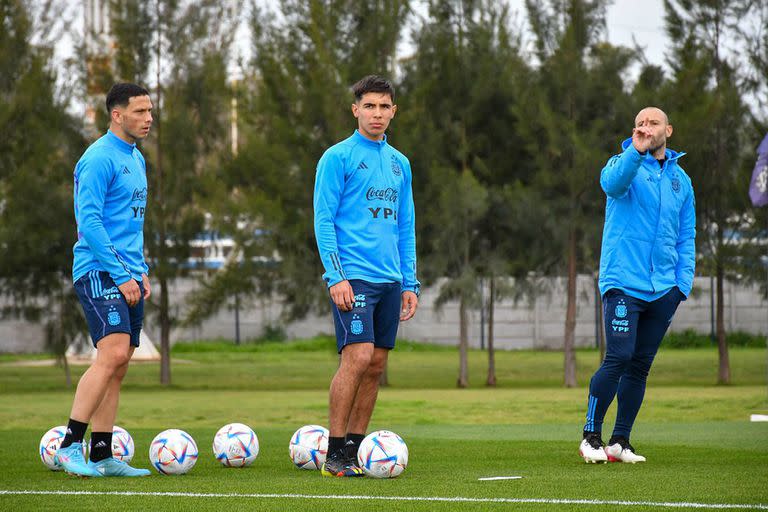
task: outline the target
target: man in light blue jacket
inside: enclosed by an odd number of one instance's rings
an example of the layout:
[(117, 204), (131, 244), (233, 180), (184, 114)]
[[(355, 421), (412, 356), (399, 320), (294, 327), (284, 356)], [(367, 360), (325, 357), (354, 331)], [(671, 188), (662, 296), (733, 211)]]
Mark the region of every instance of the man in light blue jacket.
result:
[(349, 137), (328, 149), (318, 163), (314, 192), (314, 224), (319, 254), (325, 270), (323, 277), (329, 293), (337, 340), (337, 350), (341, 357), (340, 365), (331, 383), (329, 405), (329, 441), (326, 461), (321, 470), (323, 476), (356, 477), (364, 475), (355, 457), (365, 434), (376, 402), (379, 379), (385, 367), (389, 351), (394, 348), (399, 322), (411, 319), (417, 310), (420, 284), (416, 277), (415, 219), (411, 167), (407, 158), (388, 143), (385, 132), (396, 112), (394, 87), (386, 78), (373, 75), (364, 78), (352, 87), (355, 100), (351, 108), (359, 128)]
[[(80, 378), (74, 398), (66, 433), (55, 456), (55, 463), (71, 474), (88, 477), (116, 476), (135, 477), (150, 475), (148, 470), (134, 468), (112, 456), (112, 436), (122, 382), (135, 348), (139, 346), (144, 314), (144, 302), (150, 295), (149, 270), (144, 258), (143, 226), (147, 204), (146, 163), (136, 144), (148, 135), (152, 122), (152, 104), (147, 89), (132, 83), (120, 83), (113, 86), (105, 98), (110, 121), (109, 131), (89, 147), (76, 165), (74, 175), (74, 207), (78, 239), (74, 246), (73, 273), (74, 287), (81, 304), (97, 354), (95, 361)], [(84, 438), (89, 422), (92, 428), (89, 461), (84, 460)]]
[[(632, 137), (622, 143), (623, 152), (611, 158), (601, 172), (600, 184), (607, 196), (606, 214), (602, 243), (599, 285), (603, 300), (607, 347), (605, 359), (590, 381), (586, 422), (579, 452), (586, 462), (645, 462), (645, 457), (637, 454), (629, 442), (631, 429), (643, 401), (647, 376), (663, 337), (680, 302), (686, 299), (692, 288), (695, 265), (695, 202), (691, 180), (677, 162), (683, 155), (667, 148), (666, 140), (674, 132), (666, 114), (658, 108), (648, 106), (637, 114)], [(601, 433), (604, 416), (615, 396), (618, 403), (616, 423), (607, 447), (603, 444)]]

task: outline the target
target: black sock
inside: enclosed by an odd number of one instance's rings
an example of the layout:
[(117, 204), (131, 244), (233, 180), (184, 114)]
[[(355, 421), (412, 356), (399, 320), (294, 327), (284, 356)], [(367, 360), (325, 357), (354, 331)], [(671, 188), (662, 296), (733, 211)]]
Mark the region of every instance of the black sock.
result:
[(61, 444), (60, 448), (65, 448), (74, 443), (82, 443), (88, 424), (77, 421), (70, 418), (67, 426), (67, 430), (64, 438)]
[(344, 453), (345, 439), (344, 437), (328, 437), (328, 450), (327, 454), (329, 457), (333, 456), (338, 453), (343, 454)]
[(346, 436), (345, 452), (348, 457), (356, 457), (361, 443), (365, 437), (365, 434), (347, 433)]
[(107, 458), (112, 457), (112, 432), (92, 432), (91, 438), (90, 461), (97, 462)]
[(629, 440), (626, 437), (622, 436), (615, 436), (615, 435), (610, 438), (608, 445), (611, 445), (617, 443), (622, 443), (623, 448), (624, 444), (628, 444)]

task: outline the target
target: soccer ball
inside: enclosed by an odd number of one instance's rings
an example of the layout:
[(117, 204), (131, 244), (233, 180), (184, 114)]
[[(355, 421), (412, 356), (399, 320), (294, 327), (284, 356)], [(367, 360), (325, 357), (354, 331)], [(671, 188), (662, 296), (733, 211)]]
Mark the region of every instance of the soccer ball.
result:
[(369, 434), (362, 442), (358, 451), (358, 463), (367, 475), (376, 478), (394, 478), (401, 474), (405, 469), (408, 463), (408, 448), (400, 436), (390, 431), (381, 430)]
[(229, 467), (242, 467), (251, 465), (257, 457), (259, 452), (259, 446), (258, 439), (254, 431), (249, 427), (241, 423), (230, 423), (219, 429), (214, 438), (213, 443), (213, 453), (217, 460), (223, 465)]
[(184, 474), (191, 470), (194, 466), (198, 457), (198, 448), (193, 438), (184, 431), (176, 429), (169, 429), (162, 432), (155, 437), (150, 445), (149, 454), (149, 458), (151, 463), (159, 473), (169, 475)]
[[(115, 425), (113, 428), (112, 445), (112, 454), (115, 459), (120, 460), (126, 463), (130, 462), (134, 456), (135, 452), (134, 442), (130, 434), (126, 430), (119, 426)], [(89, 452), (92, 448), (92, 438), (89, 444)]]
[(320, 469), (326, 460), (329, 433), (327, 429), (318, 425), (306, 425), (297, 430), (293, 435), (289, 444), (289, 454), (292, 461), (296, 466), (302, 469), (313, 470)]
[[(54, 471), (59, 471), (63, 469), (54, 462), (54, 457), (62, 442), (65, 436), (67, 428), (66, 426), (56, 426), (47, 431), (41, 438), (39, 446), (39, 453), (41, 460), (45, 466)], [(83, 444), (82, 448), (84, 459), (86, 454), (85, 445)]]

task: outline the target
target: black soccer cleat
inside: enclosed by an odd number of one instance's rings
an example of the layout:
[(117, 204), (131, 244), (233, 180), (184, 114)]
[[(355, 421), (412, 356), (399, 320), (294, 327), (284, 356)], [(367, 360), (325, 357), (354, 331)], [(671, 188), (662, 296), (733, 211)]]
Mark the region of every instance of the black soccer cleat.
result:
[(321, 469), (321, 474), (324, 476), (335, 477), (360, 477), (364, 476), (363, 470), (359, 467), (354, 459), (347, 457), (343, 451), (328, 456)]

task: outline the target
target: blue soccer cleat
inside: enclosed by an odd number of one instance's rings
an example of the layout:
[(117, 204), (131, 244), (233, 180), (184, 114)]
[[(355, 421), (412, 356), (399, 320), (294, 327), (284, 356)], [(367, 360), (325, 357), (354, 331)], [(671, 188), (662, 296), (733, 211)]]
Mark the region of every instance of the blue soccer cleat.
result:
[(84, 458), (81, 443), (73, 443), (65, 448), (59, 448), (54, 457), (54, 464), (61, 466), (66, 473), (78, 476), (89, 477), (100, 477), (102, 474), (89, 467)]
[(88, 467), (99, 474), (99, 476), (112, 477), (138, 477), (150, 475), (150, 470), (144, 469), (134, 468), (123, 461), (116, 459), (113, 456), (96, 462), (90, 461), (88, 463)]

